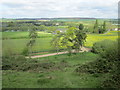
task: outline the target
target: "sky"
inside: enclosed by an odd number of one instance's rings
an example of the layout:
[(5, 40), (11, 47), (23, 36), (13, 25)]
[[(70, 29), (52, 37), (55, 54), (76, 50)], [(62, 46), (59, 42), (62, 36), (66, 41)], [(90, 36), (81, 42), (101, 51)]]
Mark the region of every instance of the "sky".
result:
[(67, 17), (80, 17), (97, 18), (118, 18), (118, 4), (119, 0), (2, 0), (0, 3), (0, 17), (5, 18), (50, 18)]

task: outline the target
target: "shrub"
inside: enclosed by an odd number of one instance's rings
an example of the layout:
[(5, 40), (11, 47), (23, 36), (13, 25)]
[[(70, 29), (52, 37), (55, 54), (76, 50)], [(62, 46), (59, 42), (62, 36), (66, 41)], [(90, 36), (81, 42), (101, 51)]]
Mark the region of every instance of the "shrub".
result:
[(103, 52), (107, 50), (105, 49), (110, 49), (108, 48), (114, 45), (114, 41), (108, 40), (102, 40), (104, 41), (97, 42), (93, 44), (92, 51), (93, 52), (97, 54), (105, 53)]
[(19, 56), (15, 55), (14, 57), (14, 55), (12, 56), (4, 57), (6, 56), (2, 57), (2, 69), (5, 70), (16, 70), (20, 65), (24, 64), (27, 60), (24, 56), (20, 55)]
[[(105, 88), (103, 87), (112, 88), (120, 88), (120, 75), (116, 74), (112, 75), (110, 79), (104, 80), (104, 82), (103, 82), (101, 87)], [(120, 74), (120, 73), (119, 72), (119, 74)]]
[(111, 63), (108, 63), (106, 59), (100, 58), (99, 57), (96, 61), (88, 63), (89, 64), (82, 65), (75, 69), (77, 70), (74, 70), (78, 73), (86, 73), (93, 74), (102, 73), (106, 73), (110, 72), (112, 68), (111, 68), (109, 64)]
[(79, 73), (83, 72), (84, 73), (89, 73), (91, 74), (104, 73), (102, 74), (106, 73), (110, 73), (111, 76), (112, 74), (111, 78), (109, 78), (106, 80), (105, 78), (104, 82), (103, 82), (101, 87), (115, 87), (119, 88), (120, 84), (120, 70), (119, 65), (120, 67), (119, 50), (118, 45), (119, 45), (118, 43), (119, 39), (115, 41), (104, 41), (98, 42), (93, 45), (93, 52), (99, 54), (100, 56), (96, 61), (88, 63), (89, 64), (82, 65), (78, 67), (75, 71)]
[(27, 56), (29, 51), (27, 47), (25, 48), (24, 49), (22, 53), (22, 55), (23, 55)]

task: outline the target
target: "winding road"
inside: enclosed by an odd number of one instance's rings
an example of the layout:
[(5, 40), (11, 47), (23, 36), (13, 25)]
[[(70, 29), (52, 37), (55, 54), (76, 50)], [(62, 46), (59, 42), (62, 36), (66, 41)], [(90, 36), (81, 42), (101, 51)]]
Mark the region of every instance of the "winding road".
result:
[[(31, 56), (31, 58), (36, 58), (45, 57), (57, 55), (62, 54), (68, 53), (68, 51), (63, 52), (53, 53), (50, 54), (40, 55)], [(82, 50), (78, 52), (86, 52), (84, 51), (88, 52), (91, 51), (91, 48), (82, 47), (81, 49)], [(72, 50), (72, 53), (76, 51), (74, 50)], [(28, 58), (30, 57), (25, 57)]]

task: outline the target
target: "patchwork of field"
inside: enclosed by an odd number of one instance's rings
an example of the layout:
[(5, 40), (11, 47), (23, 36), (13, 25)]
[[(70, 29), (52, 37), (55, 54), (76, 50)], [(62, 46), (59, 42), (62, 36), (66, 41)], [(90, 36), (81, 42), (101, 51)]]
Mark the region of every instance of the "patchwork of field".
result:
[[(76, 72), (76, 69), (80, 67), (78, 66), (89, 64), (87, 63), (93, 62), (97, 60), (99, 61), (99, 57), (101, 56), (92, 52), (74, 53), (72, 55), (68, 54), (64, 54), (39, 58), (29, 59), (24, 56), (20, 55), (13, 55), (16, 54), (21, 54), (24, 50), (26, 47), (26, 45), (29, 41), (29, 32), (24, 31), (18, 32), (9, 32), (5, 31), (7, 32), (0, 32), (0, 40), (1, 38), (1, 33), (2, 35), (2, 50), (3, 58), (2, 67), (5, 67), (2, 71), (3, 76), (2, 79), (2, 87), (5, 88), (99, 88), (104, 81), (108, 79), (111, 75), (110, 73), (97, 73), (93, 74), (94, 72), (89, 73), (87, 72)], [(91, 48), (95, 42), (98, 42), (104, 40), (112, 40), (114, 41), (119, 38), (118, 33), (120, 32), (116, 31), (110, 31), (104, 34), (93, 34), (93, 26), (95, 22), (95, 19), (91, 20), (67, 19), (60, 19), (62, 20), (57, 19), (56, 21), (63, 21), (68, 22), (62, 26), (51, 26), (53, 27), (57, 30), (65, 30), (71, 25), (77, 26), (81, 23), (84, 24), (85, 28), (89, 26), (89, 31), (91, 32), (87, 33), (87, 37), (86, 41), (84, 45), (85, 47), (89, 47)], [(38, 37), (33, 47), (32, 48), (33, 53), (37, 53), (33, 55), (41, 55), (56, 52), (55, 48), (51, 46), (51, 42), (52, 38), (55, 34), (47, 33), (47, 31), (44, 32), (36, 32), (38, 33)], [(117, 27), (111, 26), (110, 28), (110, 23), (108, 26), (107, 24), (107, 29), (111, 30)], [(103, 24), (103, 20), (100, 20), (99, 24), (101, 25)]]
[[(27, 42), (29, 41), (28, 36), (29, 33), (27, 32), (3, 32), (3, 37), (6, 38), (11, 38), (13, 39), (8, 39), (2, 40), (3, 51), (3, 55), (5, 54), (9, 54), (10, 52), (13, 53), (18, 54), (22, 53), (22, 52), (26, 46)], [(37, 38), (36, 41), (35, 45), (32, 48), (33, 52), (48, 52), (52, 50), (55, 50), (54, 47), (52, 47), (50, 43), (52, 39), (53, 34), (41, 32), (38, 32), (38, 36), (41, 38)], [(87, 38), (85, 44), (86, 47), (92, 47), (92, 45), (96, 42), (101, 41), (107, 39), (112, 40), (116, 40), (118, 37), (118, 31), (111, 31), (105, 34), (87, 34)]]

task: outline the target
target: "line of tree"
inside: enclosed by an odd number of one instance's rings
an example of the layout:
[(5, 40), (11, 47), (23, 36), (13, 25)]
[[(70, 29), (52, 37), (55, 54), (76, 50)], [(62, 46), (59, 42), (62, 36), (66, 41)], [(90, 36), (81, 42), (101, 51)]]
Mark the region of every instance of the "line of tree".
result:
[[(56, 21), (13, 21), (15, 22), (12, 21), (10, 22), (2, 22), (2, 29), (3, 33), (5, 31), (27, 31), (27, 29), (26, 29), (28, 26), (28, 24), (32, 24), (33, 25), (29, 27), (32, 27), (33, 26), (37, 28), (37, 30), (43, 31), (44, 29), (41, 30), (41, 29), (44, 25), (44, 27), (52, 27), (60, 25), (61, 26), (65, 26), (66, 24), (66, 22)], [(50, 28), (46, 28), (48, 29)]]
[(96, 20), (93, 28), (93, 33), (97, 33), (101, 34), (106, 32), (107, 31), (106, 26), (106, 21), (104, 21), (102, 25), (99, 25), (98, 20)]

